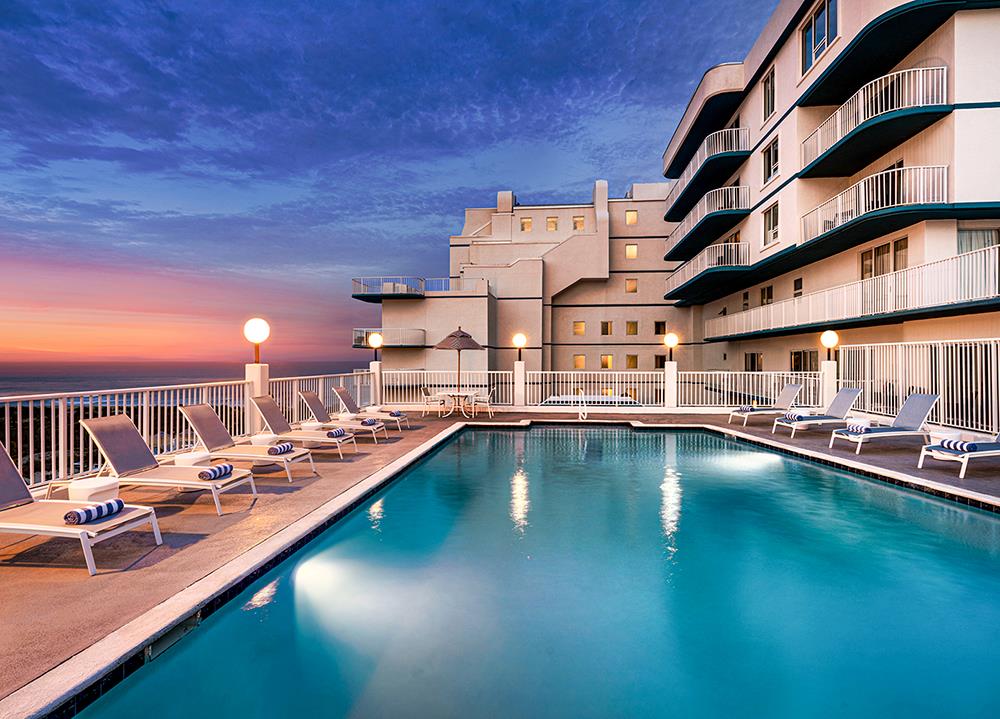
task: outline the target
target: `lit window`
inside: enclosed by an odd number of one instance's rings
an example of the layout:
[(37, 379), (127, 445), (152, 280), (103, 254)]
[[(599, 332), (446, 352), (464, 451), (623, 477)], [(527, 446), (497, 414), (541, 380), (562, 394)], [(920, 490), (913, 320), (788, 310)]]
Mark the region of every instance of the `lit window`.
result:
[(638, 321), (626, 321), (626, 335), (633, 336), (638, 335)]
[(638, 210), (626, 210), (625, 216), (626, 220), (626, 225), (637, 225), (638, 221)]
[(546, 231), (553, 232), (558, 230), (558, 217), (551, 216), (546, 218)]
[(766, 247), (778, 242), (778, 203), (775, 203), (763, 211), (764, 227), (763, 246)]
[(819, 370), (818, 350), (793, 350), (790, 354), (790, 370), (794, 372), (815, 372)]
[(637, 279), (633, 278), (625, 278), (625, 293), (637, 293)]
[(613, 356), (609, 354), (601, 355), (601, 369), (613, 369)]
[(637, 259), (637, 244), (625, 244), (625, 255), (626, 259)]
[(745, 311), (749, 309), (749, 291), (744, 291), (742, 295), (742, 310)]
[(574, 369), (580, 370), (585, 368), (586, 364), (586, 360), (585, 355), (577, 354), (573, 356), (573, 363)]
[(581, 231), (585, 229), (585, 220), (584, 216), (574, 216), (572, 220), (573, 226), (573, 231)]
[(801, 297), (803, 293), (803, 277), (793, 279), (793, 297)]
[(626, 354), (626, 369), (638, 369), (638, 356), (633, 354)]
[(667, 355), (660, 354), (656, 354), (654, 357), (654, 369), (664, 369), (666, 365)]
[(763, 166), (763, 182), (766, 183), (778, 174), (779, 167), (778, 162), (778, 138), (776, 137), (762, 150)]
[(573, 334), (576, 335), (581, 336), (585, 334), (585, 328), (586, 324), (585, 321), (573, 321)]
[(837, 0), (820, 0), (808, 17), (800, 32), (802, 48), (802, 72), (809, 70), (838, 34), (837, 25)]
[(609, 336), (613, 334), (613, 321), (601, 321), (601, 336)]
[(666, 321), (654, 321), (654, 334), (659, 335), (665, 335), (667, 332), (667, 325)]
[(532, 229), (532, 217), (520, 217), (520, 228), (522, 232), (530, 232)]
[(763, 107), (763, 118), (765, 122), (775, 111), (775, 74), (773, 66), (764, 77), (762, 81)]
[(773, 286), (760, 287), (760, 305), (768, 305), (773, 303)]

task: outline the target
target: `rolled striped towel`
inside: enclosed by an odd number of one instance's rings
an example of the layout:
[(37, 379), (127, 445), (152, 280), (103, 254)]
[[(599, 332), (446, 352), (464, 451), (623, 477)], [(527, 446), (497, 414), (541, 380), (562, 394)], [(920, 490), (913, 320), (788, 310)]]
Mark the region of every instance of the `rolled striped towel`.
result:
[(203, 480), (214, 480), (231, 474), (234, 468), (233, 464), (227, 463), (223, 463), (208, 467), (199, 472), (198, 477)]
[(373, 426), (377, 424), (378, 420), (374, 418), (366, 418), (361, 420), (361, 425), (368, 426)]
[(966, 452), (973, 452), (977, 451), (978, 447), (976, 443), (952, 439), (942, 439), (939, 443), (942, 448), (965, 453)]
[(748, 413), (753, 411), (753, 409), (754, 409), (752, 405), (741, 405), (743, 406), (739, 406), (737, 411), (744, 413)]
[(274, 445), (268, 448), (268, 455), (279, 455), (291, 452), (294, 448), (292, 442), (285, 442)]
[(869, 431), (870, 427), (870, 424), (854, 423), (850, 423), (846, 425), (846, 429), (849, 433), (858, 434), (863, 434)]
[(66, 524), (73, 525), (83, 524), (114, 515), (124, 510), (125, 504), (121, 498), (116, 498), (111, 500), (97, 504), (71, 510), (64, 515), (64, 520)]
[(784, 419), (790, 422), (800, 422), (804, 420), (806, 416), (799, 413), (793, 412), (786, 412), (784, 415)]
[(402, 412), (398, 410), (392, 410), (389, 412), (389, 416), (394, 417), (402, 417)]
[(337, 438), (342, 437), (346, 435), (346, 431), (342, 428), (336, 428), (327, 432), (327, 436), (330, 438)]

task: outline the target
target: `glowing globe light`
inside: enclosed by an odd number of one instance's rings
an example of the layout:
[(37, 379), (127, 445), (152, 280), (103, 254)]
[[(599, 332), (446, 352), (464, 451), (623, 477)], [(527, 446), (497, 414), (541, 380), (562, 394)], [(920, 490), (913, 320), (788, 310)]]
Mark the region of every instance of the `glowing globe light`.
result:
[(258, 317), (249, 320), (244, 324), (243, 333), (246, 340), (254, 345), (254, 351), (255, 363), (260, 363), (260, 344), (267, 340), (270, 335), (270, 327), (267, 321)]

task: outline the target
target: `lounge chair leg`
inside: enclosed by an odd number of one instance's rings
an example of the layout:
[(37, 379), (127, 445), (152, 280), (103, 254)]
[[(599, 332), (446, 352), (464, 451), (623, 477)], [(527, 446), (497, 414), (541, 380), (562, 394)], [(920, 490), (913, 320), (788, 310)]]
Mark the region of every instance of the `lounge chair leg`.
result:
[(832, 449), (834, 442), (836, 438), (836, 432), (832, 432), (828, 448)]
[(251, 489), (252, 494), (252, 498), (256, 499), (258, 495), (253, 477), (252, 478), (252, 474), (249, 478), (249, 482)]
[(150, 514), (150, 522), (154, 537), (155, 543), (158, 546), (162, 544), (162, 538), (155, 512)]
[(794, 439), (795, 434), (796, 430), (796, 426), (794, 425), (792, 425), (790, 439)]
[(925, 457), (927, 453), (925, 448), (922, 448), (918, 461), (917, 468), (922, 470), (923, 466)]
[(342, 447), (342, 444), (338, 441), (335, 445), (338, 451), (339, 457), (342, 461), (344, 458)]
[(857, 455), (859, 455), (862, 447), (863, 443), (860, 439), (857, 441), (857, 445), (855, 453)]
[(316, 470), (314, 460), (310, 451), (309, 458), (312, 473), (313, 475), (317, 475), (318, 474)]
[[(286, 476), (290, 484), (293, 482), (291, 471), (291, 462), (286, 460), (284, 463), (284, 467), (286, 472)], [(311, 460), (311, 454), (310, 456), (310, 462)]]
[(749, 418), (749, 414), (746, 414), (744, 417), (743, 426), (745, 427), (747, 424)]
[(964, 457), (961, 462), (961, 467), (959, 475), (959, 479), (964, 479), (966, 474), (968, 463), (969, 457)]
[(92, 546), (90, 541), (85, 532), (81, 532), (79, 536), (87, 568), (90, 575), (93, 576), (96, 574), (96, 567), (92, 551)]
[(219, 497), (218, 488), (214, 484), (211, 488), (211, 492), (218, 516), (222, 516), (222, 511)]

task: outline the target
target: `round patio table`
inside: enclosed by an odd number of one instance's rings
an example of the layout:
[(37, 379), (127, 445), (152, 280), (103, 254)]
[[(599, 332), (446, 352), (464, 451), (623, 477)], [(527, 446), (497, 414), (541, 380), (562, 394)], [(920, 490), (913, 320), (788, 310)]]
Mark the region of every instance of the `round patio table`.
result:
[(470, 416), (467, 412), (466, 407), (477, 393), (477, 390), (446, 390), (437, 392), (436, 391), (435, 396), (446, 398), (451, 402), (449, 410), (443, 417), (448, 417), (452, 415), (458, 408), (464, 417), (469, 418)]

